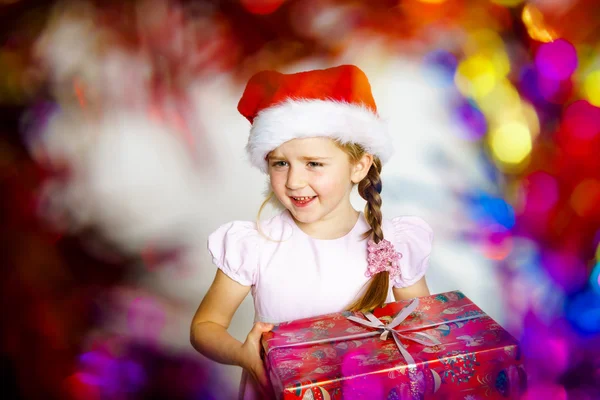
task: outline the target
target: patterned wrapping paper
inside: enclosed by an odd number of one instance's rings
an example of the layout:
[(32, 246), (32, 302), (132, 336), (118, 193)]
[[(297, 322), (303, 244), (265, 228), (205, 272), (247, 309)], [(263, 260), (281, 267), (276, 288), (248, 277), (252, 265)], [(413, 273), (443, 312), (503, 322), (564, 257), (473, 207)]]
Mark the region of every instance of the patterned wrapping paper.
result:
[[(516, 399), (524, 392), (526, 379), (517, 341), (491, 318), (459, 291), (418, 298), (418, 307), (394, 330), (402, 333), (401, 343), (414, 359), (414, 364), (407, 364), (391, 334), (384, 341), (380, 335), (381, 331), (349, 320), (349, 316), (366, 319), (362, 313), (343, 312), (277, 324), (272, 332), (263, 335), (263, 347), (265, 351), (265, 363), (273, 388), (280, 399), (347, 399), (463, 399), (467, 400), (486, 399)], [(413, 301), (399, 301), (374, 310), (373, 315), (386, 325)], [(421, 337), (423, 333), (439, 341), (440, 345), (425, 345), (409, 339)], [(354, 338), (339, 339), (350, 335)]]

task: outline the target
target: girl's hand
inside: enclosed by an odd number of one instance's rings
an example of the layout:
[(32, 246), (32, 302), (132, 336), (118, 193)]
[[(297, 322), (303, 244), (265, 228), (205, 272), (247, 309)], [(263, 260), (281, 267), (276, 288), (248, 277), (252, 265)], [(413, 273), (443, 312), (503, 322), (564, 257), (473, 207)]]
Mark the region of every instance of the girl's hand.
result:
[(268, 332), (274, 328), (272, 324), (256, 322), (247, 337), (241, 348), (242, 352), (240, 366), (248, 371), (258, 385), (263, 395), (263, 398), (270, 399), (275, 397), (270, 385), (263, 363), (261, 356), (261, 338), (263, 333)]

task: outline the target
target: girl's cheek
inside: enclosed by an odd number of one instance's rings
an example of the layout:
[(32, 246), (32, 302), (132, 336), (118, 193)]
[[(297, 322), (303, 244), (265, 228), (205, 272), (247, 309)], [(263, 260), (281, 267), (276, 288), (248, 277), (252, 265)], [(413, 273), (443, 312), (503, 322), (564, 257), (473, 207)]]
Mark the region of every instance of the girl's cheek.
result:
[(271, 171), (269, 175), (270, 175), (270, 182), (271, 180), (272, 184), (276, 184), (281, 182), (286, 179), (284, 178), (286, 177), (285, 174), (284, 174), (279, 171)]
[(328, 181), (323, 181), (322, 186), (326, 188), (330, 191), (343, 192), (347, 192), (348, 188), (352, 189), (352, 184), (350, 180), (346, 181), (347, 180), (331, 179), (326, 180)]
[(319, 179), (315, 179), (313, 182), (313, 186), (317, 187), (320, 191), (325, 192), (329, 192), (338, 190), (343, 186), (338, 180), (329, 178), (330, 177), (320, 177)]
[(311, 178), (316, 181), (319, 180), (330, 180), (332, 176), (331, 175), (331, 174), (326, 172), (326, 171), (316, 169), (318, 170), (311, 171)]

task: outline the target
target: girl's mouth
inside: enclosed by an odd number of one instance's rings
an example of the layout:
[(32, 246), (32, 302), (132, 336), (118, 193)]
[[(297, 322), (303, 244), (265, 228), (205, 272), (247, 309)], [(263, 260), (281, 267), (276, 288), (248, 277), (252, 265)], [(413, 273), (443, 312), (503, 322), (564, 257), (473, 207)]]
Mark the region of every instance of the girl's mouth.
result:
[(295, 207), (304, 207), (310, 204), (317, 196), (296, 197), (291, 197), (290, 195), (290, 198)]

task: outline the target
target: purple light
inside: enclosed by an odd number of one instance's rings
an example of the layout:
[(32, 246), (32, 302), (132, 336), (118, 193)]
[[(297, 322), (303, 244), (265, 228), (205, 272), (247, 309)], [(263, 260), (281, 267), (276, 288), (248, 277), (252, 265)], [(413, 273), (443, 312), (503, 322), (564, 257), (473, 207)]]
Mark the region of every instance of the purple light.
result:
[(525, 400), (553, 399), (554, 400), (567, 400), (567, 393), (565, 389), (562, 385), (558, 385), (552, 382), (545, 382), (540, 384), (534, 385), (528, 389), (523, 398)]
[(467, 139), (472, 140), (478, 140), (482, 138), (487, 131), (487, 122), (483, 113), (475, 106), (468, 102), (462, 102), (456, 109), (456, 115), (462, 125), (466, 127), (468, 131), (468, 135)]
[(577, 256), (576, 254), (563, 251), (547, 251), (542, 257), (542, 262), (548, 275), (554, 282), (568, 293), (572, 293), (582, 287), (586, 282), (588, 278), (588, 273), (585, 266)]
[(551, 79), (544, 76), (540, 74), (537, 79), (537, 83), (539, 91), (545, 100), (551, 103), (560, 104), (564, 103), (568, 98), (571, 93), (572, 89), (572, 84), (568, 81), (560, 81)]
[(455, 55), (446, 51), (438, 50), (440, 51), (434, 51), (426, 54), (423, 60), (424, 68), (427, 78), (443, 87), (447, 86), (453, 83), (454, 76), (458, 63)]
[(539, 365), (542, 370), (545, 377), (550, 378), (560, 376), (568, 369), (571, 350), (567, 339), (545, 330), (543, 326), (538, 326), (527, 332), (522, 340), (524, 354), (530, 362), (534, 362)]
[(536, 66), (540, 73), (547, 78), (555, 80), (564, 80), (569, 78), (576, 69), (578, 64), (576, 51), (573, 45), (564, 39), (559, 39), (552, 42), (542, 44), (538, 50), (535, 58)]
[(519, 79), (519, 86), (524, 97), (535, 103), (545, 102), (545, 99), (540, 92), (538, 81), (539, 77), (539, 74), (533, 66), (527, 64), (521, 71)]

